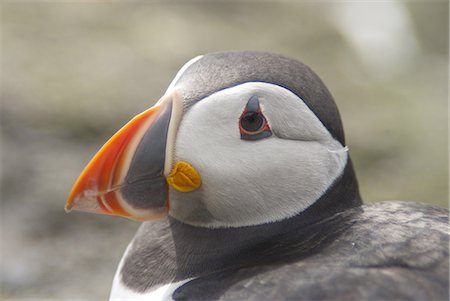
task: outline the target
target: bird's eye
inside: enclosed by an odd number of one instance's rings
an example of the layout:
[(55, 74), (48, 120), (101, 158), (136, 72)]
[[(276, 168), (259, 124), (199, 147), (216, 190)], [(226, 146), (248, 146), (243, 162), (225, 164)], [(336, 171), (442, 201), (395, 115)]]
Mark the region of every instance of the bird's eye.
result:
[(272, 133), (266, 119), (263, 114), (260, 108), (258, 98), (254, 95), (248, 102), (243, 112), (240, 117), (239, 124), (241, 139), (246, 140), (257, 140), (269, 137)]
[(264, 124), (265, 120), (261, 113), (259, 112), (246, 112), (241, 118), (240, 123), (241, 127), (247, 132), (256, 132), (261, 129), (261, 128)]

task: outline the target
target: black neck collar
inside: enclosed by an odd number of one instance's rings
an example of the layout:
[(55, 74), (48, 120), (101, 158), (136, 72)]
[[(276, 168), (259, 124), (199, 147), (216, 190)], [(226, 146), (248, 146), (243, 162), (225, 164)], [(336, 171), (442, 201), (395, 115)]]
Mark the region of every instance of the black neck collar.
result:
[(141, 292), (156, 285), (205, 275), (211, 273), (228, 269), (236, 269), (240, 267), (265, 264), (272, 264), (305, 257), (318, 251), (342, 233), (350, 225), (347, 221), (359, 210), (347, 210), (353, 208), (357, 208), (362, 204), (352, 164), (349, 159), (342, 176), (338, 178), (322, 197), (303, 212), (293, 217), (277, 222), (254, 226), (235, 228), (210, 229), (190, 226), (170, 217), (162, 221), (144, 223), (136, 236), (131, 249), (125, 260), (121, 273), (124, 284)]

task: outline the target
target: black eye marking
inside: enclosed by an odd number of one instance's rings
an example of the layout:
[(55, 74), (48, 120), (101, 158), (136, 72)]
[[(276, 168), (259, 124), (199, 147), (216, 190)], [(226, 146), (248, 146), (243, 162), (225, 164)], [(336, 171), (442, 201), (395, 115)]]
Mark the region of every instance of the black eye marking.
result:
[(257, 140), (269, 137), (272, 133), (266, 119), (263, 114), (260, 108), (258, 96), (252, 96), (248, 102), (243, 112), (240, 117), (239, 122), (239, 127), (242, 140)]

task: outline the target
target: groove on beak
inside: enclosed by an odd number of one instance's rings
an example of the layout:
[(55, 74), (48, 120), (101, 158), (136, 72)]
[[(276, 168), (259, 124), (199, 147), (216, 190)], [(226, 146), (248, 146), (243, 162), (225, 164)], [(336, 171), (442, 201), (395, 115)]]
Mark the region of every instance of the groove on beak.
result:
[(66, 204), (66, 211), (76, 210), (104, 214), (121, 216), (141, 221), (165, 217), (168, 210), (168, 188), (164, 174), (164, 170), (166, 162), (166, 147), (174, 100), (172, 95), (165, 95), (156, 105), (133, 118), (114, 135), (108, 141), (93, 158), (80, 175), (73, 187)]

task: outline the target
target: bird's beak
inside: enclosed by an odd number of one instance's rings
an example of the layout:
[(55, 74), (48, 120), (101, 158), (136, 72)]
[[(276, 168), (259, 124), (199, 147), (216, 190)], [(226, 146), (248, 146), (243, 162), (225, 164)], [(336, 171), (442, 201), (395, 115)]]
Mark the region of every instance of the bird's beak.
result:
[[(173, 182), (180, 183), (180, 178), (185, 179), (184, 174), (176, 171), (179, 167), (172, 169), (172, 152), (174, 147), (176, 131), (181, 118), (183, 105), (181, 95), (176, 91), (162, 97), (156, 105), (135, 117), (118, 131), (99, 151), (93, 158), (81, 174), (73, 187), (66, 204), (66, 211), (75, 210), (104, 214), (121, 216), (141, 221), (162, 218), (167, 214), (169, 208), (168, 199), (168, 183), (174, 187)], [(192, 185), (192, 181), (187, 184)]]

